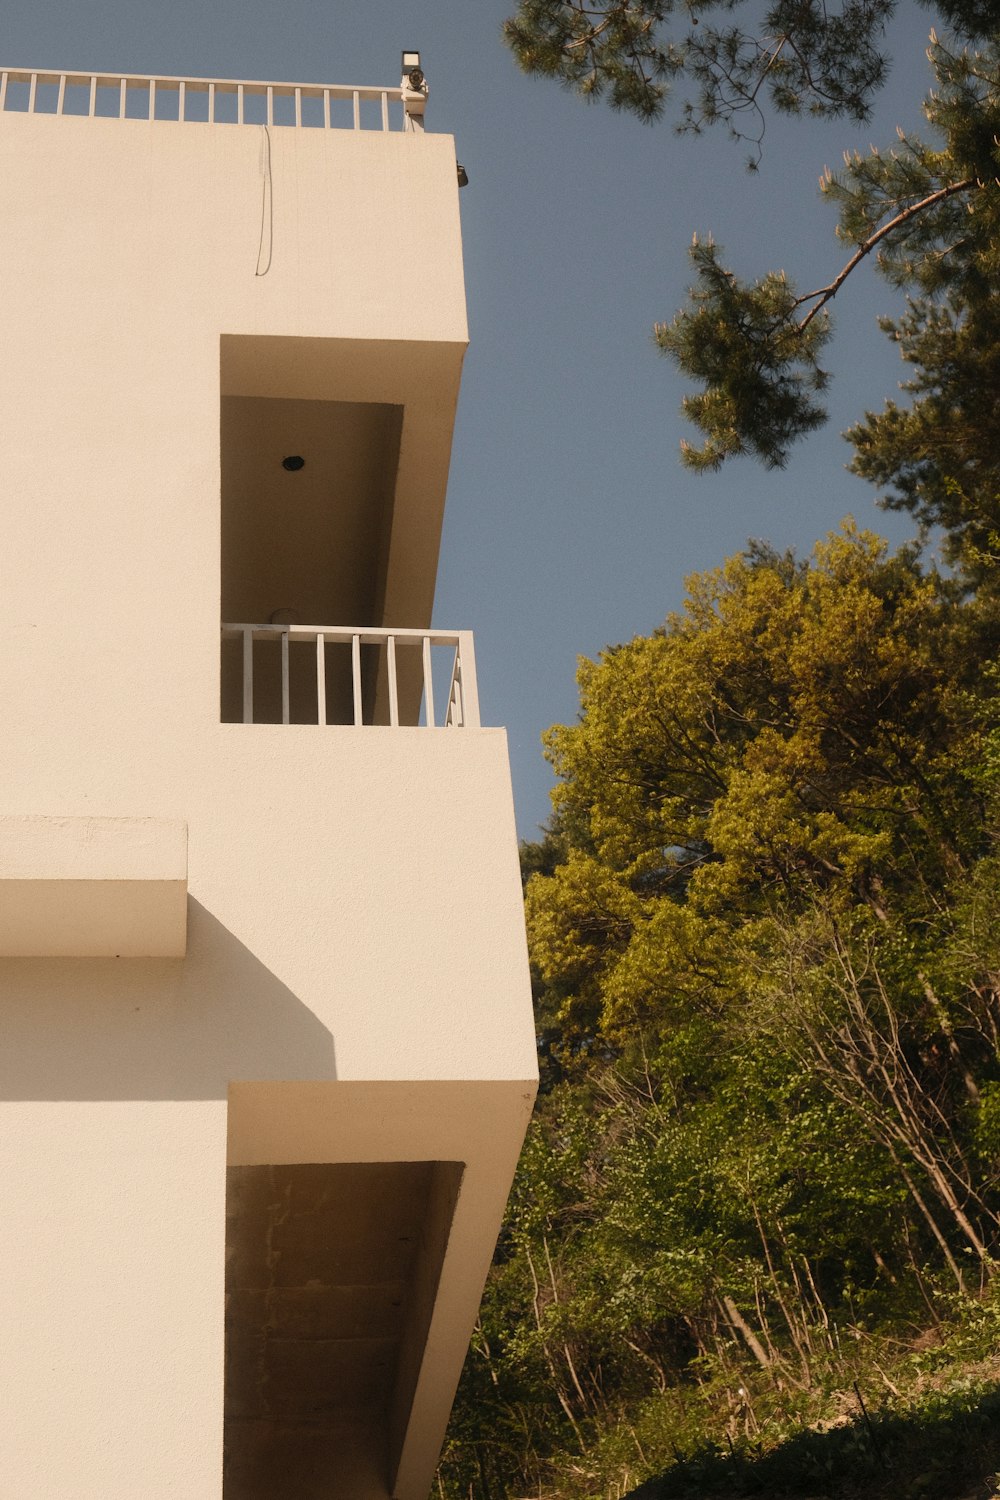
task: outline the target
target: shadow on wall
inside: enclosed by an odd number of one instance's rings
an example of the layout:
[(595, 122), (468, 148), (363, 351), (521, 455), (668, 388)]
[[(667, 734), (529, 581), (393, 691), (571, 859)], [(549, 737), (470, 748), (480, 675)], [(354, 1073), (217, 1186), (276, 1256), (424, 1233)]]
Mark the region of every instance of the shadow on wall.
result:
[(335, 1043), (332, 1034), (276, 975), (195, 899), (188, 898), (188, 953), (185, 959), (0, 959), (0, 1098), (8, 1100), (226, 1099), (231, 1081), (336, 1079)]

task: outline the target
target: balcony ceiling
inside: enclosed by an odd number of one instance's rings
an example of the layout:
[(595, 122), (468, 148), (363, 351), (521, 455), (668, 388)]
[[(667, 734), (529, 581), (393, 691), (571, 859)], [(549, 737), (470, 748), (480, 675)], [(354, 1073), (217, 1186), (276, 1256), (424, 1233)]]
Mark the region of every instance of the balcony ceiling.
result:
[[(293, 610), (300, 624), (378, 624), (399, 451), (400, 409), (383, 403), (334, 401), (223, 395), (221, 417), (222, 489), (222, 618), (231, 621), (266, 623), (276, 610)], [(285, 470), (282, 459), (294, 455), (305, 460), (297, 472)]]

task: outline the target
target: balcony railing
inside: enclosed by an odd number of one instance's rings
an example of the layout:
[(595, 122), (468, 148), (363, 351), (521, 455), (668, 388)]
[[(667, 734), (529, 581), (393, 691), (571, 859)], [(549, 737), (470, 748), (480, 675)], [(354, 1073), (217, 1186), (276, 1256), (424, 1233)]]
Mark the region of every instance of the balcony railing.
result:
[[(7, 69), (0, 71), (0, 112), (191, 122), (348, 129), (419, 129), (423, 126), (404, 108), (408, 96), (402, 88), (365, 87), (140, 75)], [(390, 104), (396, 125), (391, 125)]]
[(222, 643), (238, 642), (237, 657), (223, 662), (223, 692), (232, 707), (223, 717), (240, 722), (239, 689), (241, 685), (242, 723), (297, 723), (443, 727), (480, 727), (472, 633), (238, 623), (222, 624)]

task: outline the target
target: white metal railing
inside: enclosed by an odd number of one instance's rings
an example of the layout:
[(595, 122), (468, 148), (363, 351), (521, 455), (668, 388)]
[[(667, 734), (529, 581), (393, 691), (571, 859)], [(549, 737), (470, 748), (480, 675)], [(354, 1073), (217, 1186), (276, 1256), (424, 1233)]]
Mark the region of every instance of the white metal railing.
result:
[[(472, 633), (429, 630), (316, 627), (286, 624), (223, 623), (221, 639), (242, 641), (242, 723), (255, 723), (255, 645), (264, 642), (280, 647), (280, 671), (275, 677), (275, 689), (280, 681), (280, 723), (292, 723), (292, 647), (313, 643), (315, 648), (315, 684), (309, 683), (310, 723), (348, 722), (355, 725), (383, 721), (394, 728), (402, 723), (437, 728), (432, 647), (444, 647), (452, 654), (440, 727), (479, 727), (480, 719)], [(331, 721), (328, 716), (328, 647), (350, 646), (350, 705), (346, 718)], [(419, 668), (401, 679), (397, 649), (404, 646), (412, 666), (419, 647)], [(363, 648), (376, 648), (368, 679), (362, 677)], [(295, 687), (305, 688), (300, 675)], [(382, 705), (378, 710), (370, 706), (377, 701)]]
[[(15, 112), (215, 123), (289, 125), (297, 127), (390, 129), (390, 103), (404, 105), (409, 96), (402, 87), (361, 87), (160, 76), (6, 69), (0, 71), (0, 112)], [(402, 130), (423, 128), (404, 106), (397, 115)]]

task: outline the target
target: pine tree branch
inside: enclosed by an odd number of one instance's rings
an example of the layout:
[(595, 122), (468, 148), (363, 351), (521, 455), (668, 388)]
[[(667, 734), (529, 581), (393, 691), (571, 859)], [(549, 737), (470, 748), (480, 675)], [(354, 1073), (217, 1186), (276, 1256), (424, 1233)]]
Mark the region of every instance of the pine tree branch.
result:
[[(612, 16), (608, 11), (600, 23), (594, 27), (584, 36), (574, 41), (569, 41), (563, 44), (565, 52), (569, 52), (591, 46), (601, 34), (611, 26)], [(586, 13), (582, 7), (576, 7), (582, 18)]]
[[(563, 50), (568, 53), (592, 45), (613, 23), (624, 11), (627, 15), (627, 6), (615, 5), (603, 12), (591, 10), (584, 4), (571, 1), (571, 8), (576, 11), (580, 18), (588, 20), (601, 15), (602, 19), (583, 36), (575, 40), (563, 43)], [(638, 30), (640, 35), (648, 35), (652, 29), (654, 20), (650, 18), (641, 24)]]
[(795, 306), (818, 299), (799, 324), (799, 331), (803, 331), (818, 313), (837, 293), (844, 282), (857, 266), (882, 239), (920, 213), (956, 194), (981, 185), (977, 178), (970, 177), (942, 188), (906, 208), (876, 231), (863, 242), (855, 254), (832, 281), (826, 286), (796, 299)]

